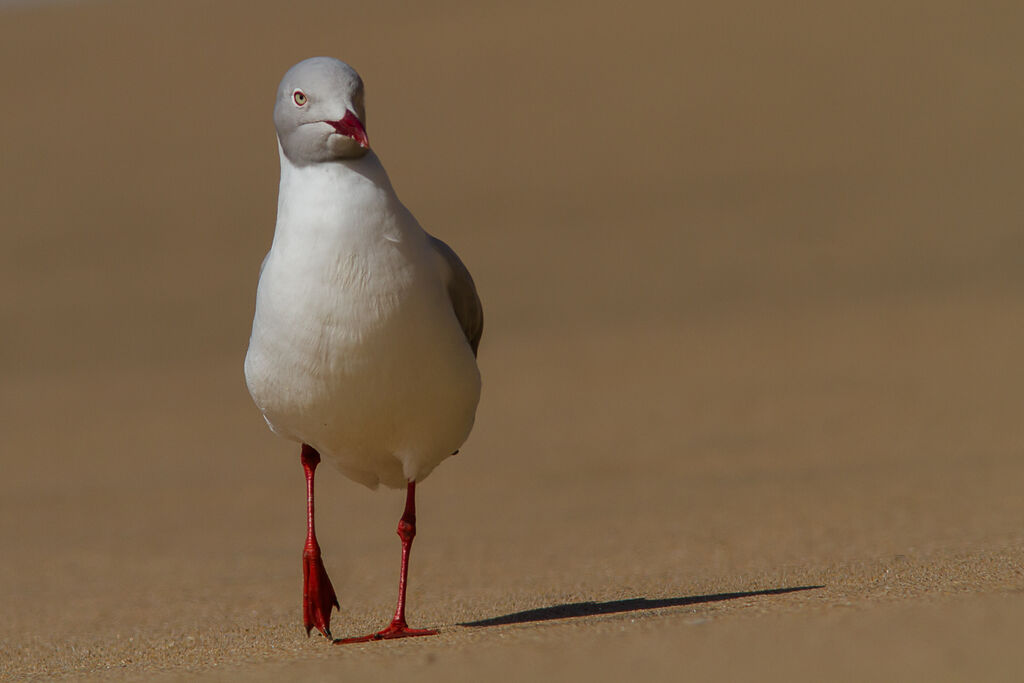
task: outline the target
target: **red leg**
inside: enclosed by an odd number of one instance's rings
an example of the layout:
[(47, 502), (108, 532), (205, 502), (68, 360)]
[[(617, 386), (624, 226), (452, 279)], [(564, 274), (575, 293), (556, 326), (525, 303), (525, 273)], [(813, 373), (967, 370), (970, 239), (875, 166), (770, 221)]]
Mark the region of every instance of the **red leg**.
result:
[(322, 561), (320, 548), (315, 535), (314, 516), (314, 478), (315, 470), (321, 459), (319, 453), (310, 446), (302, 444), (301, 459), (305, 473), (307, 493), (307, 537), (303, 555), (303, 573), (304, 577), (303, 596), (303, 612), (304, 624), (308, 636), (314, 626), (328, 638), (332, 638), (329, 627), (332, 607), (340, 609), (335, 593)]
[(408, 578), (408, 564), (411, 546), (416, 532), (415, 501), (415, 482), (409, 482), (407, 490), (407, 496), (405, 510), (399, 523), (397, 532), (402, 542), (402, 554), (397, 607), (391, 623), (387, 628), (371, 635), (337, 640), (335, 643), (340, 644), (365, 642), (377, 640), (419, 636), (435, 635), (439, 631), (432, 629), (412, 629), (408, 627), (405, 614), (407, 582)]

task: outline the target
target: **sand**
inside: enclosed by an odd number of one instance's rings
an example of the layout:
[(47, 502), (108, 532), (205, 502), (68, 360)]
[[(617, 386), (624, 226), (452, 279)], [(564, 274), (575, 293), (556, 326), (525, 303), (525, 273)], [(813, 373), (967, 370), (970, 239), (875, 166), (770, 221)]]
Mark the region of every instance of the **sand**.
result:
[[(521, 3), (492, 8), (470, 4), (272, 2), (94, 2), (8, 9), (1, 13), (0, 202), (0, 678), (51, 680), (627, 680), (1021, 680), (1024, 624), (1024, 237), (1021, 10), (1006, 3), (873, 2), (826, 8), (802, 4)], [(439, 627), (441, 636), (338, 648), (302, 631), (300, 605), (304, 502), (297, 446), (271, 436), (250, 401), (241, 375), (259, 263), (272, 238), (278, 169), (270, 112), (276, 82), (291, 63), (321, 53), (349, 60), (366, 79), (370, 138), (404, 200), (426, 227), (456, 247), (475, 275), (488, 317), (480, 358), (485, 384), (476, 429), (464, 448), (421, 485), (409, 609), (413, 625)], [(318, 533), (342, 606), (334, 634), (354, 636), (385, 625), (395, 597), (401, 493), (365, 489), (322, 467)]]

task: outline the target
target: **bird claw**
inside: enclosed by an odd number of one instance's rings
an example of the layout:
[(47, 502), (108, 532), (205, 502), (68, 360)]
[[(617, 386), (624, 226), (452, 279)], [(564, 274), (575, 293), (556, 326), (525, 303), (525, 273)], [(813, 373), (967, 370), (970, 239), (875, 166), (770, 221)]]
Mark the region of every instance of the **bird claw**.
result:
[(397, 622), (392, 622), (388, 627), (379, 632), (364, 636), (333, 640), (333, 644), (344, 644), (361, 643), (382, 640), (421, 636), (437, 635), (440, 631), (433, 629), (411, 629), (406, 624)]
[(319, 553), (307, 553), (303, 555), (304, 584), (303, 593), (303, 610), (304, 624), (308, 636), (314, 626), (328, 639), (332, 639), (330, 628), (330, 620), (332, 607), (341, 610), (336, 595)]

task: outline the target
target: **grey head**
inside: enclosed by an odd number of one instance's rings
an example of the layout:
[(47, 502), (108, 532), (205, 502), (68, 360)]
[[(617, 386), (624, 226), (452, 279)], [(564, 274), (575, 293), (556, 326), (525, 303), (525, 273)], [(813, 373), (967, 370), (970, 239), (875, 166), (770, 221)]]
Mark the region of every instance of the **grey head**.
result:
[(279, 141), (286, 157), (294, 164), (299, 166), (335, 160), (361, 158), (369, 149), (365, 128), (364, 92), (362, 80), (354, 69), (342, 61), (328, 57), (314, 57), (298, 63), (287, 71), (278, 87), (274, 113), (274, 119)]

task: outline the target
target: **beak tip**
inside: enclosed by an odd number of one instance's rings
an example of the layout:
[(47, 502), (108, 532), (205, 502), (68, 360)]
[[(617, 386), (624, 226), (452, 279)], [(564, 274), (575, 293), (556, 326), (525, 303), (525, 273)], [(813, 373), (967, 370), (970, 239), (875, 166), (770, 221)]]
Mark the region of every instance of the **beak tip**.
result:
[(352, 139), (364, 149), (369, 149), (369, 144), (367, 135), (364, 127), (362, 123), (359, 119), (352, 111), (348, 110), (343, 118), (337, 121), (326, 121), (334, 128), (337, 133)]

